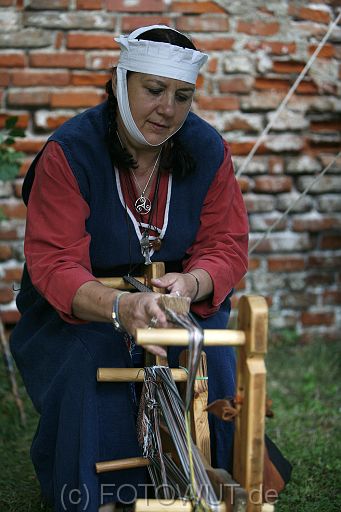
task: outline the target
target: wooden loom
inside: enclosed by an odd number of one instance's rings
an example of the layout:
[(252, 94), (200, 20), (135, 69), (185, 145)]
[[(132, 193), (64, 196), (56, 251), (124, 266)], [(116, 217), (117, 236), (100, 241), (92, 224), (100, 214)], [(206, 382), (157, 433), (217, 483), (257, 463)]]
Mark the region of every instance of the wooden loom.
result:
[[(213, 469), (210, 465), (210, 450), (208, 420), (207, 414), (204, 410), (207, 404), (207, 380), (196, 380), (193, 403), (193, 438), (202, 455), (206, 470), (213, 484), (223, 486), (224, 490), (218, 512), (272, 512), (275, 506), (262, 502), (264, 451), (266, 372), (264, 359), (267, 349), (268, 308), (265, 299), (259, 296), (244, 296), (239, 300), (238, 311), (238, 330), (216, 330), (210, 329), (204, 331), (204, 345), (209, 346), (228, 345), (237, 347), (237, 372), (236, 405), (238, 413), (235, 419), (233, 479), (224, 471)], [(188, 332), (184, 329), (137, 329), (136, 343), (142, 345), (188, 345)], [(101, 382), (143, 381), (143, 369), (129, 368), (98, 368), (97, 380)], [(192, 505), (181, 500), (168, 502), (148, 499), (147, 501), (138, 499), (135, 504), (135, 512), (168, 510), (172, 512), (180, 511), (185, 512), (192, 510)], [(150, 463), (146, 458), (135, 458), (96, 463), (96, 472), (102, 472), (146, 466)], [(164, 273), (164, 263), (154, 263), (146, 268), (146, 276), (137, 279), (149, 286), (152, 278), (161, 277)], [(132, 288), (121, 278), (104, 278), (100, 282), (114, 288), (128, 290)], [(186, 382), (187, 375), (184, 369), (172, 369), (173, 376), (176, 382)], [(165, 360), (157, 357), (156, 364), (165, 364)], [(205, 372), (205, 357), (200, 370)]]

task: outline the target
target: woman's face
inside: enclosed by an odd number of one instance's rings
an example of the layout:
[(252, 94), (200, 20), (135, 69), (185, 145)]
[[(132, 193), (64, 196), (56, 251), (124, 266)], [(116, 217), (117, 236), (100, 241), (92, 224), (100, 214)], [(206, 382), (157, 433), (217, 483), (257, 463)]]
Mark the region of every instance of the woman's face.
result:
[(183, 123), (189, 111), (195, 89), (194, 85), (183, 81), (147, 74), (131, 72), (127, 81), (129, 103), (132, 116), (138, 128), (148, 142), (154, 145), (160, 144), (166, 139), (178, 130)]

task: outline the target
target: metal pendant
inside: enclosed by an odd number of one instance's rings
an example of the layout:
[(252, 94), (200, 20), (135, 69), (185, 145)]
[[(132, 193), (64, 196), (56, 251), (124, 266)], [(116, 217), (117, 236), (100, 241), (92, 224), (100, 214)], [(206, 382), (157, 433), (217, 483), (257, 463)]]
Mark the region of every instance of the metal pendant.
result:
[(135, 202), (135, 208), (138, 213), (142, 215), (148, 214), (150, 212), (151, 208), (151, 202), (148, 197), (141, 195)]
[(150, 242), (149, 238), (148, 233), (147, 231), (144, 231), (142, 237), (140, 241), (141, 249), (142, 254), (145, 259), (144, 265), (149, 265), (152, 263), (150, 257)]

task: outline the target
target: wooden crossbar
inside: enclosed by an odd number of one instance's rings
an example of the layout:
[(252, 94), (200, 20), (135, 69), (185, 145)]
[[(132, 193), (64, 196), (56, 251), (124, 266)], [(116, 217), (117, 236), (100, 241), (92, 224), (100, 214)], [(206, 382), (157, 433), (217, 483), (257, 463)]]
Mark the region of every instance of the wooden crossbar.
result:
[[(98, 368), (97, 373), (97, 382), (144, 382), (144, 368)], [(185, 370), (179, 369), (171, 369), (171, 371), (173, 378), (176, 382), (187, 382), (187, 374)]]
[[(187, 329), (179, 329), (137, 329), (136, 339), (135, 340), (137, 345), (152, 345), (187, 346), (189, 343), (189, 335)], [(241, 330), (215, 329), (204, 330), (204, 345), (217, 346), (240, 346), (245, 344), (245, 332)]]

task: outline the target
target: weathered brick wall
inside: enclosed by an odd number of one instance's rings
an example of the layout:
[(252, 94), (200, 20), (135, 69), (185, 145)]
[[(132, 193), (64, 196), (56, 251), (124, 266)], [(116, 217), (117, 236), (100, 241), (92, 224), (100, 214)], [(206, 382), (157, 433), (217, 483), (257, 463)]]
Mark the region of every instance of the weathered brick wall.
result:
[[(1, 185), (0, 205), (8, 217), (1, 225), (0, 255), (2, 284), (0, 289), (1, 315), (6, 323), (17, 320), (12, 286), (19, 282), (22, 267), (25, 209), (20, 199), (21, 184), (28, 165), (51, 131), (81, 109), (95, 105), (104, 98), (103, 86), (109, 75), (110, 66), (117, 62), (118, 50), (112, 39), (114, 34), (130, 31), (140, 25), (162, 22), (189, 33), (198, 47), (210, 53), (210, 59), (200, 78), (194, 109), (219, 129), (230, 143), (236, 168), (240, 167), (263, 129), (336, 16), (339, 2), (239, 0), (196, 1), (158, 0), (0, 0), (0, 123), (10, 114), (19, 115), (21, 125), (27, 129), (27, 137), (16, 145), (28, 155), (15, 182)], [(238, 288), (237, 294), (255, 292), (266, 296), (271, 306), (271, 326), (275, 328), (295, 329), (305, 340), (319, 333), (334, 339), (341, 324), (341, 299), (339, 270), (341, 261), (341, 183), (340, 160), (278, 226), (250, 257), (250, 271)], [(298, 196), (315, 175), (325, 167), (340, 149), (340, 88), (341, 29), (337, 26), (306, 77), (239, 180), (250, 215), (251, 246)]]

